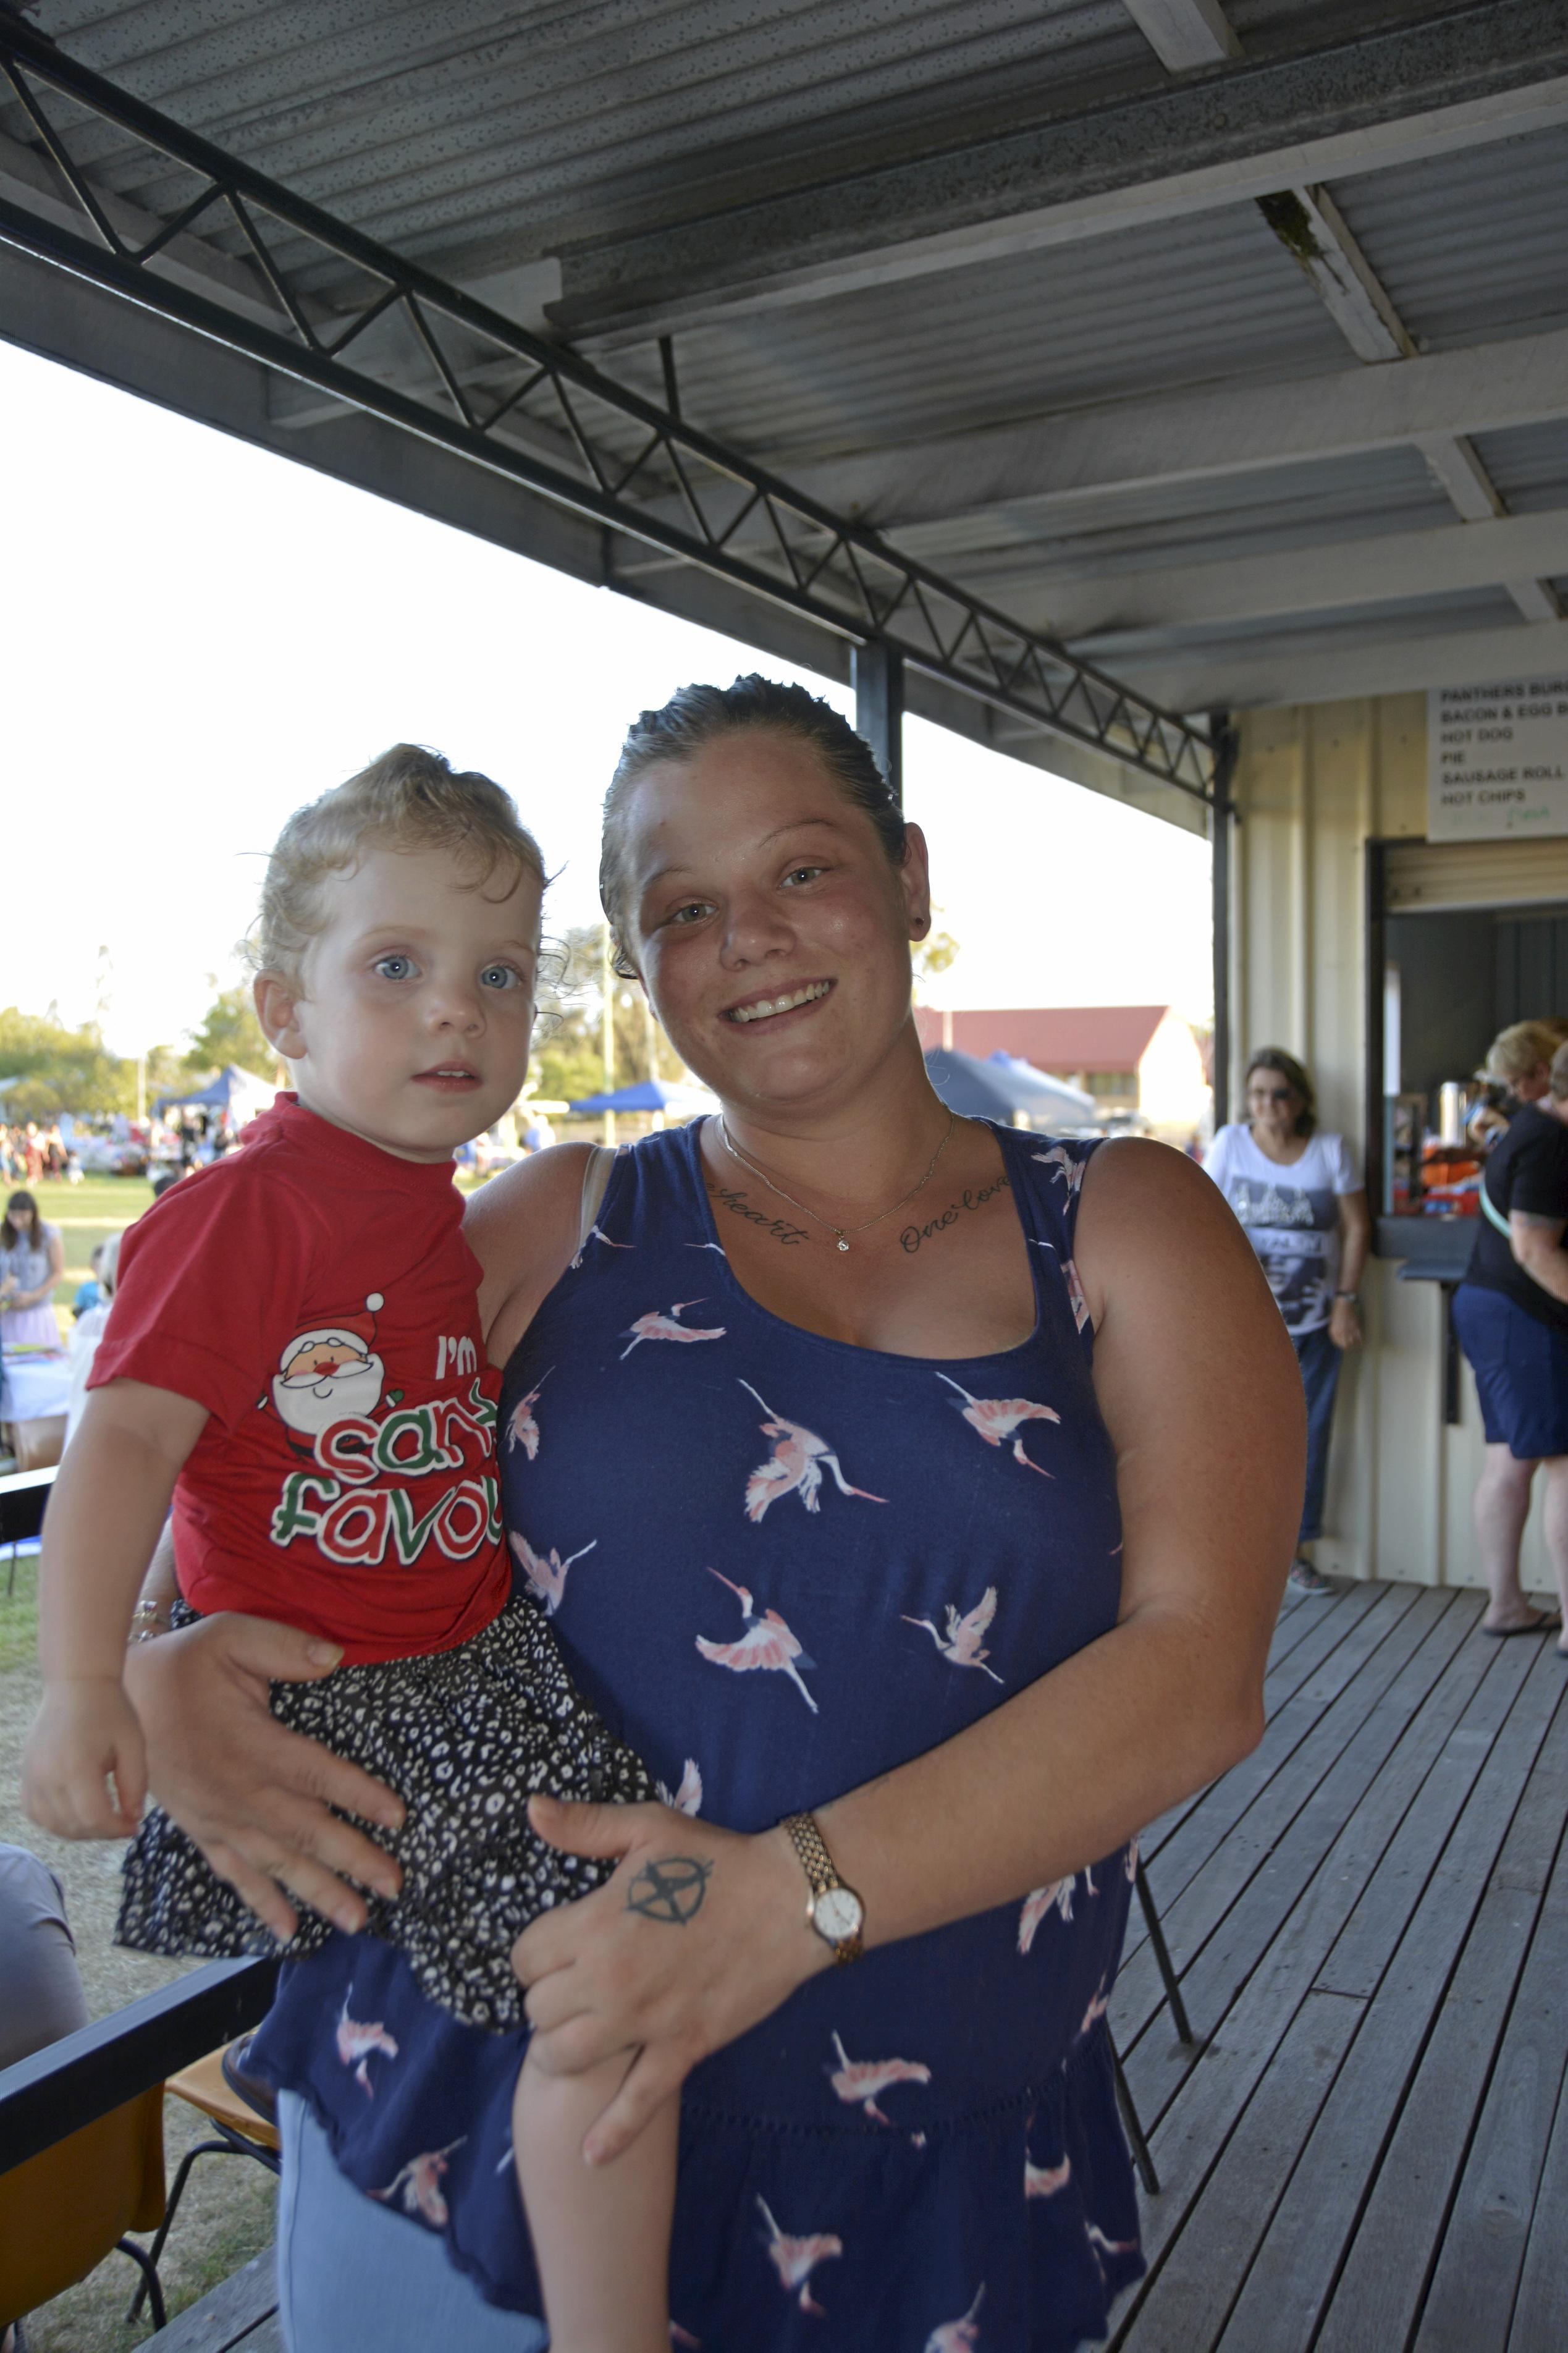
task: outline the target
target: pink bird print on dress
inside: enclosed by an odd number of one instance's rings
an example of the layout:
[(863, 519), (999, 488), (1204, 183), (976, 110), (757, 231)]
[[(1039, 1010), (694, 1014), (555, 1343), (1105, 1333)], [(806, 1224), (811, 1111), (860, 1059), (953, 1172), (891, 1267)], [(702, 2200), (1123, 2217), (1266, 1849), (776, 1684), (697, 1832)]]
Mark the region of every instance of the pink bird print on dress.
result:
[(1026, 1455), (1018, 1426), (1035, 1419), (1060, 1424), (1060, 1416), (1052, 1409), (1031, 1401), (1020, 1399), (977, 1399), (949, 1377), (939, 1373), (936, 1377), (965, 1399), (961, 1415), (990, 1447), (998, 1447), (1011, 1439), (1011, 1451), (1016, 1461), (1046, 1477), (1052, 1476)]
[[(1081, 1333), (1091, 1319), (1075, 1261), (1070, 1257), (1061, 1261), (1063, 1276), (1077, 1330)], [(1055, 1244), (1046, 1240), (1037, 1240), (1037, 1246), (1048, 1250), (1059, 1257)]]
[(596, 1538), (563, 1561), (552, 1546), (547, 1560), (537, 1554), (517, 1532), (509, 1532), (509, 1544), (532, 1593), (542, 1604), (546, 1617), (554, 1615), (563, 1598), (566, 1577), (571, 1567), (596, 1546)]
[(669, 2325), (670, 2342), (673, 2346), (683, 2348), (693, 2348), (693, 2353), (700, 2353), (702, 2340), (695, 2337), (672, 2319)]
[(716, 1340), (725, 1335), (725, 1327), (697, 1328), (681, 1326), (679, 1320), (685, 1308), (702, 1303), (700, 1300), (674, 1303), (667, 1314), (651, 1311), (637, 1318), (627, 1333), (621, 1335), (628, 1338), (629, 1345), (622, 1352), (621, 1362), (625, 1360), (642, 1341), (658, 1339), (687, 1343)]
[(1079, 2039), (1088, 2034), (1095, 2023), (1106, 2014), (1108, 2005), (1105, 1997), (1104, 1980), (1089, 2002), (1079, 2030)]
[(434, 2228), (445, 2229), (450, 2213), (439, 2184), (448, 2167), (450, 2155), (464, 2144), (461, 2138), (443, 2149), (423, 2153), (406, 2163), (385, 2189), (369, 2193), (382, 2202), (396, 2200), (406, 2213), (418, 2216)]
[(771, 1609), (760, 1617), (753, 1611), (752, 1593), (712, 1569), (709, 1570), (741, 1600), (745, 1631), (737, 1642), (721, 1643), (696, 1637), (696, 1646), (702, 1656), (738, 1673), (760, 1669), (787, 1673), (814, 1715), (818, 1712), (816, 1704), (802, 1680), (795, 1664), (809, 1670), (815, 1665), (780, 1614)]
[(1025, 2152), (1025, 2200), (1052, 2198), (1067, 2186), (1071, 2177), (1070, 2158), (1065, 2155), (1059, 2165), (1048, 2168), (1036, 2167)]
[(375, 2096), (368, 2073), (368, 2057), (379, 2053), (392, 2060), (398, 2057), (399, 2044), (381, 2023), (363, 2023), (350, 2018), (348, 2006), (352, 1994), (352, 1985), (345, 1998), (336, 2030), (336, 2051), (341, 2063), (354, 2069), (354, 2080), (369, 2098)]
[(838, 2033), (831, 2036), (839, 2064), (837, 2071), (830, 2073), (830, 2084), (842, 2103), (860, 2105), (868, 2118), (885, 2126), (891, 2123), (877, 2104), (878, 2097), (895, 2084), (907, 2082), (923, 2084), (931, 2082), (931, 2069), (924, 2064), (896, 2058), (879, 2062), (849, 2062)]
[(1053, 1177), (1066, 1183), (1069, 1197), (1080, 1188), (1087, 1162), (1085, 1158), (1074, 1155), (1062, 1144), (1056, 1144), (1048, 1151), (1032, 1155), (1037, 1161), (1053, 1167)]
[(595, 1223), (590, 1229), (576, 1254), (570, 1262), (570, 1271), (580, 1268), (584, 1261), (588, 1241), (595, 1240), (614, 1250), (628, 1250), (634, 1249), (635, 1245), (614, 1242)]
[(1139, 2243), (1136, 2239), (1121, 2242), (1110, 2240), (1096, 2224), (1089, 2221), (1086, 2226), (1086, 2234), (1096, 2261), (1103, 2271), (1102, 2256), (1137, 2253)]
[(825, 1464), (841, 1493), (884, 1504), (887, 1500), (850, 1485), (827, 1442), (803, 1426), (779, 1417), (748, 1381), (741, 1382), (769, 1418), (761, 1425), (763, 1434), (773, 1441), (770, 1460), (752, 1472), (746, 1482), (745, 1514), (753, 1524), (760, 1523), (771, 1504), (792, 1493), (798, 1493), (806, 1511), (816, 1515), (819, 1509), (818, 1496)]
[(1000, 1684), (1005, 1680), (985, 1663), (991, 1653), (981, 1642), (993, 1620), (997, 1603), (996, 1588), (989, 1586), (979, 1602), (967, 1614), (961, 1617), (955, 1603), (945, 1604), (946, 1630), (943, 1636), (931, 1620), (903, 1616), (903, 1621), (931, 1632), (939, 1653), (955, 1666), (976, 1668)]
[(703, 1795), (703, 1785), (701, 1772), (696, 1760), (689, 1757), (685, 1760), (683, 1775), (677, 1790), (672, 1794), (662, 1781), (656, 1782), (657, 1792), (661, 1801), (668, 1807), (689, 1817), (700, 1814)]
[(842, 2242), (830, 2232), (794, 2238), (783, 2232), (764, 2200), (759, 2194), (756, 2202), (767, 2224), (770, 2234), (767, 2252), (785, 2292), (798, 2291), (797, 2302), (801, 2312), (825, 2317), (824, 2308), (814, 2300), (809, 2290), (809, 2275), (821, 2262), (842, 2254)]
[(1054, 1905), (1064, 1923), (1070, 1923), (1073, 1915), (1072, 1902), (1075, 1882), (1070, 1876), (1030, 1892), (1021, 1907), (1016, 1947), (1021, 1955), (1030, 1952), (1039, 1926)]
[(985, 2291), (983, 2282), (967, 2313), (960, 2318), (942, 2325), (931, 2333), (926, 2343), (925, 2353), (969, 2353), (978, 2345), (980, 2336), (977, 2316)]
[(533, 1410), (545, 1382), (550, 1376), (548, 1371), (532, 1390), (514, 1408), (508, 1423), (508, 1451), (521, 1445), (530, 1461), (537, 1459), (540, 1443), (540, 1431)]
[(1125, 1852), (1123, 1861), (1125, 1875), (1129, 1883), (1133, 1883), (1136, 1879), (1140, 1856), (1140, 1840), (1135, 1836), (1130, 1842)]

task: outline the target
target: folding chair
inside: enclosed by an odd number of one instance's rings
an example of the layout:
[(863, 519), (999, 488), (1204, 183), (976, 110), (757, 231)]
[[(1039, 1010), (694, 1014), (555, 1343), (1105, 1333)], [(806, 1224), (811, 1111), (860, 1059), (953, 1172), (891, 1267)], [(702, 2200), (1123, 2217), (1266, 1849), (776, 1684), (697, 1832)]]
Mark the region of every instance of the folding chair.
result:
[(116, 2247), (142, 2271), (142, 2294), (150, 2300), (155, 2328), (164, 2326), (164, 2306), (154, 2257), (124, 2234), (157, 2230), (165, 2211), (162, 2087), (154, 2087), (0, 2176), (0, 2334), (14, 2321), (21, 2348), (23, 2318), (88, 2275)]
[[(168, 2079), (163, 2089), (205, 2116), (215, 2127), (216, 2137), (200, 2141), (184, 2156), (148, 2257), (154, 2275), (193, 2168), (198, 2158), (208, 2154), (234, 2154), (253, 2158), (276, 2177), (280, 2173), (279, 2137), (274, 2119), (246, 2095), (232, 2066), (226, 2068), (225, 2062), (249, 2042), (248, 2035), (209, 2053)], [(138, 2318), (143, 2300), (153, 2292), (145, 2276), (126, 2313), (129, 2322)]]
[[(1141, 1854), (1136, 1864), (1134, 1883), (1163, 1989), (1181, 2044), (1192, 2048), (1194, 2038)], [(1113, 2038), (1110, 2042), (1117, 2101), (1138, 2172), (1147, 2194), (1153, 2196), (1160, 2193), (1160, 2180)]]

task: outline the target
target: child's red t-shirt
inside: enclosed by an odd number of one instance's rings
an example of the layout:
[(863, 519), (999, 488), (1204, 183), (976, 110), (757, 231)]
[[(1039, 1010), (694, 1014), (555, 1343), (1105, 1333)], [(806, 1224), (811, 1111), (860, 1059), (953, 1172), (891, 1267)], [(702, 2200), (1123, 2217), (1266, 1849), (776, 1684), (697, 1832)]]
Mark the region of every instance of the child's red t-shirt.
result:
[(486, 1363), (478, 1314), (479, 1265), (460, 1234), (462, 1206), (450, 1165), (407, 1162), (321, 1119), (287, 1093), (247, 1130), (244, 1149), (172, 1187), (124, 1236), (110, 1317), (89, 1377), (90, 1388), (124, 1377), (169, 1390), (204, 1406), (210, 1416), (174, 1489), (174, 1533), (182, 1591), (203, 1613), (232, 1609), (281, 1620), (340, 1642), (350, 1663), (442, 1651), (468, 1639), (498, 1614), (510, 1588), (494, 1463), (499, 1375)]

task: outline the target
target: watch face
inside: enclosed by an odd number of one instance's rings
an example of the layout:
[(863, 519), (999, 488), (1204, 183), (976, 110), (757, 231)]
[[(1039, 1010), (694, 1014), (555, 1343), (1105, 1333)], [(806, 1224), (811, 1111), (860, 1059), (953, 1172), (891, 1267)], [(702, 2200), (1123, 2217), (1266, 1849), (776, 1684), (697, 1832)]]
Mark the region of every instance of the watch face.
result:
[(858, 1895), (847, 1887), (838, 1886), (817, 1894), (814, 1906), (814, 1920), (818, 1932), (831, 1943), (837, 1944), (858, 1934), (863, 1924), (863, 1907)]

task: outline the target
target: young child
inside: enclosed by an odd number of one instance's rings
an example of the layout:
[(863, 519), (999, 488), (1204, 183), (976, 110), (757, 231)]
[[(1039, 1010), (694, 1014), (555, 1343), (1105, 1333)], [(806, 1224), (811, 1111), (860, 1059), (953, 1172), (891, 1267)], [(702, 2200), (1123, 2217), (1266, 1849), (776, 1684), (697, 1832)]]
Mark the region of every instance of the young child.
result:
[[(527, 1823), (529, 1792), (637, 1802), (656, 1794), (647, 1771), (576, 1694), (545, 1620), (527, 1598), (513, 1599), (493, 1465), (499, 1376), (487, 1366), (453, 1150), (490, 1125), (521, 1093), (530, 1053), (543, 876), (539, 850), (498, 786), (402, 745), (289, 819), (268, 866), (258, 930), (258, 1014), (298, 1088), (248, 1130), (246, 1148), (174, 1187), (124, 1238), (112, 1314), (47, 1516), (39, 1622), (45, 1694), (25, 1756), (25, 1800), (34, 1819), (63, 1837), (136, 1836), (127, 1865), (120, 1940), (145, 1949), (224, 1957), (275, 1947), (189, 1840), (155, 1808), (137, 1830), (145, 1791), (144, 1744), (120, 1673), (132, 1607), (172, 1496), (182, 1592), (194, 1611), (241, 1610), (281, 1620), (341, 1645), (343, 1663), (322, 1683), (274, 1686), (274, 1712), (387, 1781), (408, 1806), (404, 1831), (381, 1837), (404, 1867), (400, 1896), (371, 1901), (372, 1929), (405, 1950), (424, 1989), (463, 2020), (499, 2031), (523, 2022), (509, 1948), (539, 1910), (598, 1884), (607, 1867), (554, 1852)], [(666, 2271), (675, 2162), (675, 2102), (619, 2160), (590, 2171), (580, 2143), (625, 2074), (626, 2058), (575, 2077), (551, 2077), (524, 2061), (514, 2101), (514, 2147), (556, 2353), (668, 2353)], [(285, 1952), (315, 1950), (331, 1931), (308, 1918)]]

